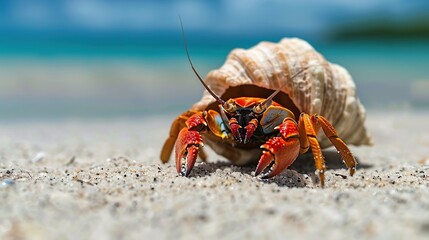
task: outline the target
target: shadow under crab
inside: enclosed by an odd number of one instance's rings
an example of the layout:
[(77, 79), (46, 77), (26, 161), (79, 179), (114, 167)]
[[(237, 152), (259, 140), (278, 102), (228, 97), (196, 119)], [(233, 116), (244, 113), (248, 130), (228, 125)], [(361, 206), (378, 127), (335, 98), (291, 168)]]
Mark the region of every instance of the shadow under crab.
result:
[[(309, 177), (313, 184), (317, 184), (321, 181), (315, 171), (317, 170), (314, 165), (314, 158), (312, 153), (305, 153), (307, 154), (300, 155), (290, 167), (275, 177), (268, 179), (258, 179), (261, 181), (269, 183), (274, 183), (281, 187), (296, 188), (302, 188), (307, 186)], [(216, 162), (206, 162), (203, 164), (198, 164), (193, 170), (189, 177), (206, 177), (211, 175), (218, 171), (224, 171), (228, 169), (252, 176), (254, 176), (255, 164), (249, 164), (242, 166), (237, 166), (230, 163), (230, 162), (220, 160)], [(329, 170), (335, 170), (344, 169), (341, 156), (339, 156), (336, 150), (329, 149), (327, 150), (323, 150), (323, 154), (325, 157), (326, 164)], [(371, 168), (374, 165), (360, 162), (359, 158), (356, 158), (358, 165), (357, 169)], [(343, 178), (347, 178), (348, 176), (340, 174), (337, 175)]]

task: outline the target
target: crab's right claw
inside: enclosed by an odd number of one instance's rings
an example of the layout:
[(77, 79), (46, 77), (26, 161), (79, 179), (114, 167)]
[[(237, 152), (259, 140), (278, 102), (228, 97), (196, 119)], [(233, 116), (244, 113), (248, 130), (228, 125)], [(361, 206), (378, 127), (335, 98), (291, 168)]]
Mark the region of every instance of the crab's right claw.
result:
[(177, 139), (175, 146), (175, 150), (176, 168), (179, 175), (184, 176), (188, 176), (192, 169), (195, 164), (198, 153), (198, 149), (203, 146), (203, 140), (201, 135), (199, 132), (190, 130), (187, 128), (183, 128), (180, 132)]

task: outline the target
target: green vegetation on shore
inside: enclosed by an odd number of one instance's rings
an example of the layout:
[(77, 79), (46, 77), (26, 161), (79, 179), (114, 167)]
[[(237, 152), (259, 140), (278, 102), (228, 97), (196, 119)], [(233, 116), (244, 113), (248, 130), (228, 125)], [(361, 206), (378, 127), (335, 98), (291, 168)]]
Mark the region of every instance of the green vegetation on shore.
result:
[(411, 39), (409, 38), (425, 39), (429, 40), (429, 16), (419, 16), (408, 20), (384, 19), (371, 20), (350, 24), (344, 25), (332, 32), (331, 37), (334, 40), (346, 40), (367, 38), (368, 39), (382, 38), (385, 39)]

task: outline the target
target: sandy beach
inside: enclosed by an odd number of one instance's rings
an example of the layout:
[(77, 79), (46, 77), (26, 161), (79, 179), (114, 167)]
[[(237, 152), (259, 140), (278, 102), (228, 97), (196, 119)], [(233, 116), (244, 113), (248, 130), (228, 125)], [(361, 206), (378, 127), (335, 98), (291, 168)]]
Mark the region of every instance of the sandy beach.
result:
[(0, 239), (261, 239), (346, 239), (429, 239), (429, 124), (429, 113), (399, 111), (387, 113), (368, 112), (367, 124), (376, 145), (370, 147), (350, 147), (359, 160), (359, 168), (354, 177), (350, 177), (334, 149), (324, 150), (328, 168), (325, 189), (320, 188), (315, 174), (311, 155), (301, 156), (291, 168), (270, 181), (261, 181), (252, 176), (255, 166), (243, 167), (233, 166), (210, 151), (208, 163), (197, 163), (190, 178), (178, 177), (172, 159), (166, 166), (160, 163), (158, 154), (174, 116), (162, 116), (137, 119), (42, 121), (3, 122), (0, 126)]
[[(2, 0), (0, 6), (0, 240), (48, 240), (197, 239), (308, 239), (349, 240), (359, 239), (414, 240), (429, 240), (429, 1), (293, 1), (28, 1)], [(205, 145), (208, 161), (197, 162), (189, 177), (178, 176), (173, 158), (166, 165), (160, 162), (160, 152), (173, 120), (200, 100), (209, 89), (225, 101), (232, 97), (268, 97), (279, 88), (282, 92), (273, 99), (299, 116), (299, 111), (321, 114), (331, 121), (352, 142), (364, 141), (357, 128), (362, 103), (367, 112), (367, 128), (374, 141), (374, 146), (349, 146), (359, 163), (355, 175), (351, 177), (334, 147), (322, 150), (326, 161), (325, 188), (321, 188), (312, 153), (303, 154), (286, 170), (272, 179), (262, 180), (253, 175), (257, 165), (235, 166)], [(268, 126), (283, 110), (272, 108), (262, 121)], [(254, 116), (258, 113), (238, 108), (237, 113)], [(256, 141), (260, 127), (253, 135)]]

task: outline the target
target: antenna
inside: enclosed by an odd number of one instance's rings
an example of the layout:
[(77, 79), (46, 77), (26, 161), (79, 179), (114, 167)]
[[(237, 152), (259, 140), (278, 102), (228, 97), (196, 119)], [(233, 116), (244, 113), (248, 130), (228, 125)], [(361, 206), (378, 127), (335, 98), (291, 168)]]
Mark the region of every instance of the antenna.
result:
[[(266, 106), (264, 105), (271, 101), (281, 90), (282, 89), (287, 85), (287, 82), (286, 82), (274, 92), (265, 100), (261, 103), (259, 104), (262, 106)], [(312, 67), (322, 66), (324, 64), (321, 64), (317, 65), (309, 65), (301, 69), (293, 75), (292, 75), (290, 79), (292, 79), (296, 77), (305, 71)]]
[(182, 37), (184, 42), (184, 46), (187, 56), (189, 62), (193, 71), (202, 84), (209, 93), (221, 104), (225, 104), (225, 101), (223, 100), (212, 91), (202, 79), (194, 67), (192, 62), (190, 58), (188, 50), (185, 36), (184, 31), (182, 20), (179, 14), (179, 17), (181, 25)]

